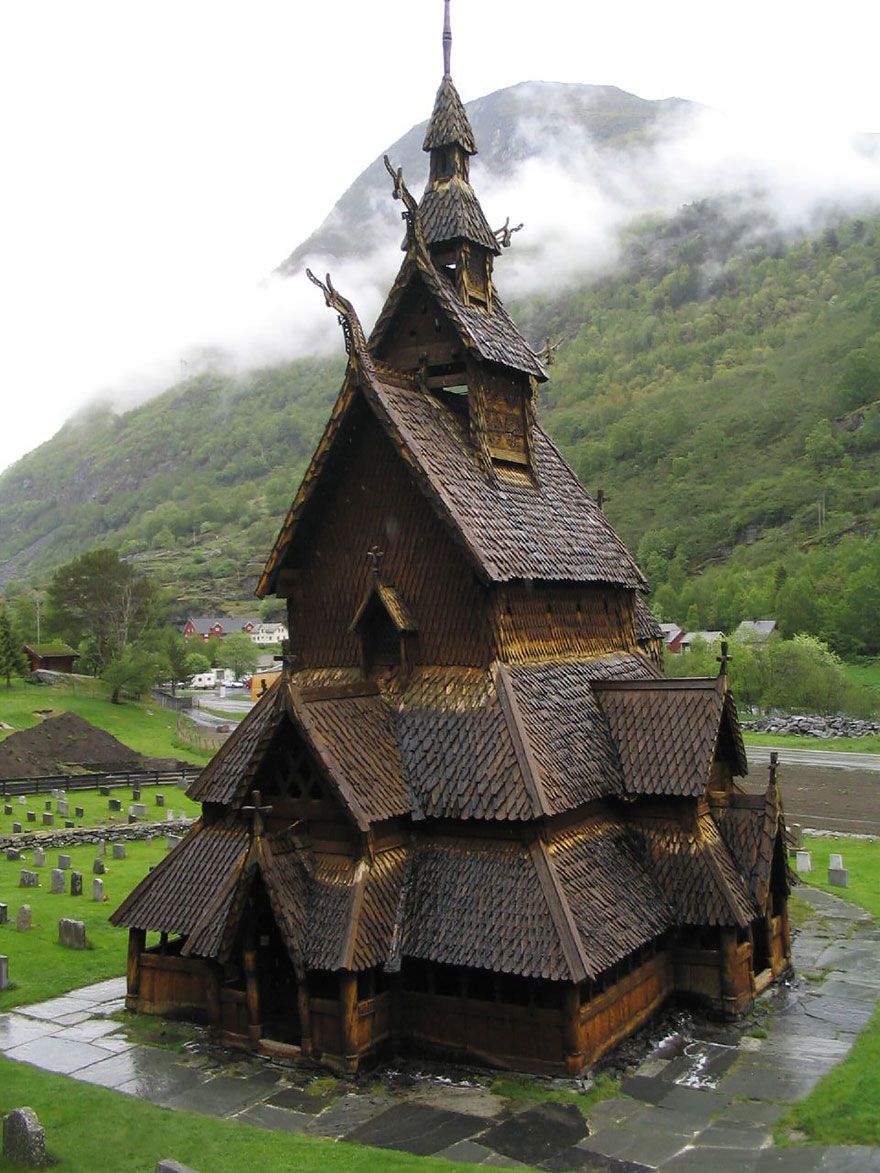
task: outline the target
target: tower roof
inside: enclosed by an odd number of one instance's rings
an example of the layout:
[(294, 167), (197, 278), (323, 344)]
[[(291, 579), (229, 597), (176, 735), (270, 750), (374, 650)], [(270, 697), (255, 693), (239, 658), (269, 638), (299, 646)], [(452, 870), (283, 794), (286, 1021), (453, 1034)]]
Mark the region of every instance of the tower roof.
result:
[(477, 154), (477, 149), (473, 133), (464, 105), (450, 75), (445, 73), (436, 95), (434, 108), (427, 128), (422, 150), (428, 151), (457, 143), (469, 155)]

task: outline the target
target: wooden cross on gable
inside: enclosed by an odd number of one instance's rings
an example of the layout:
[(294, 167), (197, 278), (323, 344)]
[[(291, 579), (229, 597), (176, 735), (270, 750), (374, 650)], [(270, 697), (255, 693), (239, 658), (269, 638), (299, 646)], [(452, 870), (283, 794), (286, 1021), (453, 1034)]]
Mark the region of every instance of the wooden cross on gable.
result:
[(253, 833), (255, 837), (261, 837), (265, 828), (264, 817), (269, 815), (273, 809), (273, 805), (261, 805), (261, 794), (259, 790), (253, 790), (253, 805), (248, 805), (241, 808), (242, 813), (251, 816)]
[(727, 665), (733, 658), (729, 653), (729, 645), (727, 641), (722, 641), (720, 645), (721, 651), (721, 655), (716, 658), (720, 666), (719, 671), (720, 676), (727, 676)]

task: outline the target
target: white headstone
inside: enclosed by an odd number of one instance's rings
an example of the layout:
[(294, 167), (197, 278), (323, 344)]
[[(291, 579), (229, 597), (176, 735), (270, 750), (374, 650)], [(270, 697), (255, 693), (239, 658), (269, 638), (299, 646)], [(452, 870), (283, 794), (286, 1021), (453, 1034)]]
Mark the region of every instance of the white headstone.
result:
[(103, 902), (104, 898), (104, 887), (103, 880), (96, 878), (92, 882), (92, 901), (97, 902)]
[(810, 873), (812, 869), (811, 864), (811, 851), (801, 850), (796, 851), (796, 871), (803, 874)]
[(828, 868), (828, 884), (831, 886), (843, 887), (844, 888), (848, 887), (848, 871), (844, 868)]
[(3, 991), (9, 988), (9, 976), (8, 957), (4, 955), (0, 955), (0, 991)]
[(829, 859), (829, 869), (842, 869), (844, 865), (843, 866), (842, 854), (836, 853), (831, 853)]
[(26, 797), (23, 795), (19, 795), (17, 801), (20, 806), (24, 806), (26, 803)]
[(33, 854), (33, 863), (35, 867), (41, 867), (45, 866), (46, 860), (45, 851), (41, 848), (35, 846)]

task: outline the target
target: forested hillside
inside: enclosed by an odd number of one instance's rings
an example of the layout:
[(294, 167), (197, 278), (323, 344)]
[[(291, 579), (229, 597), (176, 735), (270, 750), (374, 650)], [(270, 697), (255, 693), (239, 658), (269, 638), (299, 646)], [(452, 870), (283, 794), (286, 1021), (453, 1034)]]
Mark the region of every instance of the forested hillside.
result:
[[(655, 588), (655, 605), (662, 614), (693, 626), (729, 627), (744, 616), (778, 614), (787, 630), (815, 631), (848, 652), (880, 650), (880, 476), (880, 217), (843, 220), (814, 237), (786, 241), (735, 208), (704, 202), (684, 208), (673, 220), (641, 223), (629, 231), (623, 267), (604, 281), (510, 306), (534, 342), (561, 338), (549, 383), (541, 390), (541, 416), (588, 488), (605, 488), (610, 518), (637, 554)], [(79, 419), (0, 477), (0, 573), (6, 586), (39, 583), (50, 568), (91, 547), (107, 543), (156, 572), (177, 598), (179, 611), (245, 602), (329, 411), (344, 366), (340, 358), (303, 360), (241, 377), (204, 374), (121, 416), (99, 410)]]

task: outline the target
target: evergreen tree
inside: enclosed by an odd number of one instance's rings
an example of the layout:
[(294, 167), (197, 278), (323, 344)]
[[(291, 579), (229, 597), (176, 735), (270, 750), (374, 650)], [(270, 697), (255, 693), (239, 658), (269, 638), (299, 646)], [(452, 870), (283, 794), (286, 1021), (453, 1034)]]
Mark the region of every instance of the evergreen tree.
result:
[(7, 686), (11, 688), (11, 679), (13, 675), (23, 676), (26, 670), (24, 657), (16, 639), (11, 622), (5, 608), (3, 606), (0, 610), (0, 677), (5, 677)]

